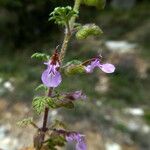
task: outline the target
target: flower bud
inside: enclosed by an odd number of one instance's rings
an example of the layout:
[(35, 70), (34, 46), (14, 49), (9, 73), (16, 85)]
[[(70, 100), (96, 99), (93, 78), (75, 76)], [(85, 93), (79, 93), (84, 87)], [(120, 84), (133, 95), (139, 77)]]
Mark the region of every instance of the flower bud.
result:
[(78, 32), (76, 34), (76, 38), (80, 40), (86, 39), (88, 36), (93, 36), (91, 35), (96, 36), (102, 34), (103, 32), (97, 25), (93, 24), (87, 24), (83, 26), (82, 26), (80, 30), (78, 30)]

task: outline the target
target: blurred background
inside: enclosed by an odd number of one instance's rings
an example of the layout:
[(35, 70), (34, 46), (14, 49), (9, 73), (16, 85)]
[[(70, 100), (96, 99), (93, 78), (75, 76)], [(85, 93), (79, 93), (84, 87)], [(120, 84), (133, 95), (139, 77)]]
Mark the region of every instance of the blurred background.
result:
[[(81, 6), (80, 17), (77, 21), (82, 24), (89, 23), (95, 23), (101, 27), (104, 33), (101, 37), (91, 37), (83, 41), (79, 41), (74, 38), (71, 39), (66, 56), (65, 62), (69, 61), (73, 59), (78, 59), (83, 61), (96, 55), (102, 52), (104, 62), (110, 62), (116, 65), (116, 70), (114, 74), (104, 74), (99, 70), (95, 70), (93, 74), (87, 75), (79, 75), (64, 77), (63, 83), (58, 89), (58, 91), (68, 92), (66, 91), (82, 90), (88, 97), (87, 101), (77, 102), (73, 110), (63, 109), (57, 110), (51, 110), (49, 115), (50, 121), (56, 119), (64, 120), (68, 124), (71, 129), (82, 132), (86, 135), (86, 141), (88, 146), (88, 150), (150, 150), (150, 62), (150, 7), (150, 0), (107, 0), (106, 8), (100, 11), (93, 7)], [(35, 130), (32, 128), (20, 128), (16, 126), (17, 120), (34, 115), (35, 119), (40, 126), (42, 120), (42, 116), (38, 117), (35, 115), (31, 107), (33, 97), (37, 94), (34, 89), (41, 83), (40, 76), (45, 67), (41, 61), (31, 60), (31, 55), (36, 52), (45, 52), (50, 55), (53, 49), (62, 42), (64, 32), (63, 28), (59, 27), (52, 22), (48, 22), (49, 13), (57, 6), (73, 5), (73, 0), (0, 0), (0, 92), (0, 149), (5, 150), (19, 150), (32, 144), (32, 137)], [(69, 144), (66, 149), (70, 150), (74, 150)]]

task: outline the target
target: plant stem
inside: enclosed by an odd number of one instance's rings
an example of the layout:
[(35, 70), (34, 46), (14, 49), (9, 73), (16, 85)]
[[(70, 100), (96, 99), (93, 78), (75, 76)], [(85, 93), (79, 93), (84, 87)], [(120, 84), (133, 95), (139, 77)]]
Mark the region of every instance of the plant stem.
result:
[[(65, 34), (63, 43), (61, 48), (60, 57), (60, 61), (62, 64), (66, 51), (66, 50), (68, 46), (69, 41), (71, 37), (72, 33), (71, 33), (74, 27), (75, 19), (76, 21), (76, 16), (72, 17), (71, 19), (67, 25), (65, 30)], [(76, 11), (79, 11), (80, 4), (81, 0), (75, 0), (74, 7), (73, 9)]]
[[(44, 115), (43, 122), (42, 131), (45, 132), (47, 131), (47, 126), (48, 116), (49, 108), (47, 107), (45, 107)], [(49, 88), (48, 95), (46, 96), (50, 97), (52, 94), (53, 88)]]
[[(70, 40), (72, 34), (71, 32), (74, 26), (74, 24), (76, 17), (72, 17), (70, 21), (71, 22), (68, 22), (66, 26), (64, 39), (63, 42), (61, 49), (60, 56), (60, 62), (61, 64), (63, 60), (65, 55), (69, 40)], [(41, 129), (41, 132), (46, 133), (47, 129), (48, 131), (47, 124), (48, 118), (49, 108), (47, 107), (45, 107), (44, 115), (43, 120), (43, 125)], [(80, 2), (80, 0), (75, 0), (74, 8), (73, 9), (77, 11), (79, 10)], [(48, 95), (48, 97), (51, 97), (53, 89), (54, 88), (49, 88)], [(43, 142), (45, 138), (45, 134), (44, 133), (42, 138)]]
[[(81, 3), (81, 0), (75, 0), (73, 11), (74, 10), (76, 11), (79, 12), (79, 8)], [(76, 18), (76, 16), (72, 17), (69, 23), (70, 23), (70, 28), (73, 29)]]

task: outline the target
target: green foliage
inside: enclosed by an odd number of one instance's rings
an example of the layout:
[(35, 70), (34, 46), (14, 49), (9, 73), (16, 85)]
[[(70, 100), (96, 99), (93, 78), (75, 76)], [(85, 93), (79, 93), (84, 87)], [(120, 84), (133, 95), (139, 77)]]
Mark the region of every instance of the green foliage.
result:
[(35, 58), (39, 60), (46, 61), (50, 60), (49, 59), (49, 56), (47, 54), (41, 53), (34, 53), (31, 57), (31, 58)]
[(43, 96), (44, 97), (35, 97), (33, 100), (32, 104), (33, 108), (36, 112), (37, 114), (41, 114), (42, 110), (43, 112), (45, 107), (46, 107), (47, 101), (48, 98)]
[(57, 100), (54, 98), (47, 98), (47, 104), (49, 108), (54, 108), (52, 109), (57, 108), (59, 107), (57, 103)]
[(17, 123), (18, 126), (23, 127), (30, 125), (33, 121), (33, 118), (26, 118), (18, 122)]
[(80, 40), (86, 39), (88, 36), (97, 36), (102, 34), (104, 32), (100, 29), (101, 28), (94, 24), (89, 24), (82, 26), (81, 29), (80, 28), (76, 34), (76, 38)]
[(37, 114), (41, 114), (41, 112), (43, 112), (45, 107), (49, 107), (51, 109), (56, 109), (62, 107), (68, 108), (69, 109), (74, 108), (74, 106), (73, 102), (70, 101), (62, 98), (65, 98), (62, 96), (60, 96), (52, 98), (44, 96), (39, 97), (41, 96), (38, 97), (35, 97), (33, 100), (32, 104), (33, 108)]
[(104, 9), (106, 2), (106, 0), (81, 0), (81, 3), (86, 5), (89, 6), (94, 6), (98, 8), (99, 9)]
[(56, 146), (62, 146), (60, 147), (64, 146), (66, 141), (64, 137), (60, 135), (56, 134), (52, 134), (50, 138), (48, 140), (48, 146), (50, 150), (57, 150)]
[(75, 11), (71, 8), (73, 7), (68, 6), (64, 7), (59, 7), (55, 8), (53, 12), (51, 13), (50, 14), (49, 22), (50, 20), (54, 20), (55, 23), (61, 25), (67, 25), (68, 24), (70, 19), (74, 16), (77, 16), (78, 12)]

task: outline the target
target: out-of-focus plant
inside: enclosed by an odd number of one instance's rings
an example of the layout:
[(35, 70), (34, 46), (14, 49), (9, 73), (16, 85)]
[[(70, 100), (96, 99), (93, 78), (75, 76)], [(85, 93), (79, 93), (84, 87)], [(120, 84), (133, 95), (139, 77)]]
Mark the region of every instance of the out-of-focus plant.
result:
[[(83, 73), (88, 73), (92, 73), (96, 67), (107, 73), (114, 73), (115, 69), (114, 65), (107, 63), (102, 63), (100, 56), (95, 57), (85, 61), (73, 60), (65, 64), (63, 62), (69, 41), (71, 37), (76, 32), (77, 39), (84, 39), (88, 37), (88, 36), (99, 35), (103, 32), (96, 24), (81, 25), (78, 27), (76, 27), (76, 19), (79, 15), (79, 10), (80, 4), (84, 3), (84, 4), (92, 6), (96, 6), (100, 5), (104, 6), (104, 0), (76, 0), (73, 8), (69, 6), (65, 7), (58, 7), (54, 9), (54, 11), (50, 15), (49, 21), (53, 20), (57, 24), (65, 27), (65, 32), (64, 39), (59, 52), (59, 47), (57, 46), (54, 51), (51, 57), (45, 54), (41, 53), (36, 53), (32, 55), (32, 58), (36, 58), (44, 61), (46, 68), (41, 75), (41, 79), (43, 84), (39, 85), (36, 89), (37, 91), (43, 89), (47, 96), (40, 96), (34, 97), (32, 104), (33, 108), (38, 115), (44, 112), (42, 128), (35, 124), (32, 118), (28, 118), (23, 120), (18, 123), (21, 126), (29, 125), (30, 124), (34, 126), (38, 130), (34, 137), (34, 146), (36, 150), (40, 150), (44, 147), (46, 149), (52, 150), (56, 150), (58, 145), (60, 147), (65, 145), (66, 142), (76, 142), (76, 150), (86, 150), (85, 137), (84, 135), (78, 132), (74, 131), (68, 129), (64, 122), (57, 120), (48, 125), (48, 117), (49, 109), (67, 108), (70, 109), (74, 108), (74, 103), (78, 100), (86, 100), (86, 95), (80, 90), (68, 92), (66, 93), (56, 92), (55, 88), (56, 88), (63, 82), (63, 78), (68, 75)], [(62, 73), (65, 72), (65, 74)]]

